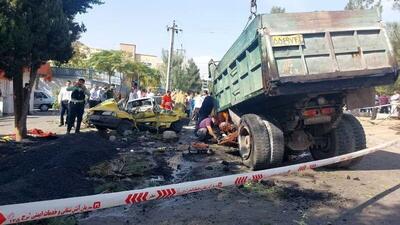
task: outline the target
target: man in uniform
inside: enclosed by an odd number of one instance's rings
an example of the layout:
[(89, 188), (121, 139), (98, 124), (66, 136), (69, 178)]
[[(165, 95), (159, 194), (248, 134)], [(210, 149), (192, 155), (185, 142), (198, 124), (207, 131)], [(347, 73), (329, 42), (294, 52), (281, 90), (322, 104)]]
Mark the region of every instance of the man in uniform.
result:
[(74, 85), (74, 86), (67, 88), (67, 91), (71, 91), (71, 99), (69, 103), (69, 111), (68, 118), (67, 134), (70, 134), (71, 129), (75, 123), (75, 119), (77, 119), (77, 123), (75, 127), (75, 133), (79, 133), (85, 106), (85, 99), (86, 95), (89, 95), (89, 93), (85, 86), (85, 80), (81, 78)]

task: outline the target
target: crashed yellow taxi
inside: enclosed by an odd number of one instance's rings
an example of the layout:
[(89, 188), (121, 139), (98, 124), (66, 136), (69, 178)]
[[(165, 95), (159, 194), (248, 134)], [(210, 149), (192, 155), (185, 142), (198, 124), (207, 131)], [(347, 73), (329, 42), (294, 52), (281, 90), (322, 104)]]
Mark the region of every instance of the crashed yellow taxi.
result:
[(184, 107), (177, 106), (173, 111), (167, 111), (160, 109), (161, 97), (156, 96), (154, 97), (148, 97), (136, 99), (128, 102), (121, 101), (117, 103), (115, 100), (111, 99), (104, 102), (92, 108), (88, 112), (88, 120), (90, 124), (94, 126), (99, 130), (112, 129), (122, 134), (126, 131), (136, 128), (140, 130), (148, 130), (153, 132), (157, 131), (172, 130), (176, 132), (180, 132), (182, 128), (188, 121), (188, 119), (184, 111)]

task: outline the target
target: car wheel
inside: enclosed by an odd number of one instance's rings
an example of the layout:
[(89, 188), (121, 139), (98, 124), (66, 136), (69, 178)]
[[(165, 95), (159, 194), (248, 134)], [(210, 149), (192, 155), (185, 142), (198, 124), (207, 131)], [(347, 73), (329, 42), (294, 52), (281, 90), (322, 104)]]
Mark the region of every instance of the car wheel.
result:
[(39, 110), (40, 108), (40, 111), (44, 112), (48, 111), (49, 107), (48, 105), (40, 105)]

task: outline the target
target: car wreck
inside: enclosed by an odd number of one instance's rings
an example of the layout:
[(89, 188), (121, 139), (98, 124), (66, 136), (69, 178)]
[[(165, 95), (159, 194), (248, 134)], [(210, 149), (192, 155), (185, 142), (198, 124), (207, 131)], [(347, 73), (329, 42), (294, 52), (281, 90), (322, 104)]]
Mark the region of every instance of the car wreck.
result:
[(92, 108), (88, 112), (88, 122), (102, 132), (107, 129), (115, 130), (122, 135), (126, 131), (136, 128), (142, 131), (147, 130), (153, 132), (158, 132), (167, 130), (171, 130), (176, 132), (180, 132), (182, 128), (188, 121), (186, 114), (179, 107), (171, 111), (162, 110), (160, 106), (161, 101), (161, 97), (157, 96), (153, 97), (140, 98), (130, 101), (123, 101), (117, 102), (113, 99), (110, 99)]

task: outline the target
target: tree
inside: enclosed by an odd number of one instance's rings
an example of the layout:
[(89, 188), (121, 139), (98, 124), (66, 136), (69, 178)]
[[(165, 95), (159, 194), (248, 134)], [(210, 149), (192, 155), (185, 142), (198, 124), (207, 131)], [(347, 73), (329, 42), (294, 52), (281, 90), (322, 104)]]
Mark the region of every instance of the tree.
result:
[(30, 77), (29, 81), (30, 87), (32, 87), (36, 76), (37, 69), (43, 64), (50, 60), (65, 62), (72, 57), (72, 50), (71, 43), (77, 40), (80, 34), (85, 31), (85, 26), (74, 21), (76, 14), (84, 13), (95, 4), (101, 4), (101, 0), (14, 0), (12, 1), (0, 1), (0, 69), (6, 72), (7, 77), (13, 80), (14, 106), (16, 140), (20, 141), (27, 135), (26, 120), (29, 107), (30, 89), (23, 89), (23, 75), (24, 71), (29, 71)]
[[(346, 6), (345, 5), (345, 10), (367, 9), (375, 8), (379, 7), (382, 11), (382, 6), (381, 4), (382, 0), (348, 0), (348, 2)], [(398, 0), (389, 0), (393, 2), (393, 9), (395, 9), (400, 10), (400, 1)]]
[(140, 86), (149, 88), (150, 87), (158, 87), (160, 84), (160, 74), (158, 70), (154, 69), (151, 68), (143, 64), (138, 62), (134, 62), (129, 60), (124, 65), (121, 71), (120, 72), (124, 74), (125, 81), (129, 84), (133, 81), (138, 81)]
[(270, 14), (272, 14), (285, 13), (286, 11), (287, 10), (283, 7), (275, 6), (273, 6), (270, 11)]
[[(373, 5), (375, 1), (376, 0), (349, 0), (346, 6), (345, 5), (345, 10), (349, 10), (364, 9), (370, 9)], [(380, 5), (380, 0), (379, 3)]]
[(115, 50), (102, 50), (101, 52), (95, 53), (90, 57), (89, 61), (89, 65), (95, 69), (96, 71), (106, 73), (108, 76), (109, 84), (111, 84), (111, 77), (115, 75), (116, 72), (119, 72), (124, 69), (125, 63), (125, 57), (124, 52)]
[[(201, 85), (200, 72), (198, 68), (193, 59), (189, 59), (187, 63), (185, 63), (185, 54), (181, 51), (177, 51), (174, 55), (172, 62), (171, 76), (173, 89), (181, 90), (186, 92), (191, 91), (198, 91), (201, 89)], [(163, 50), (162, 55), (163, 63), (161, 71), (163, 71), (164, 79), (162, 80), (166, 80), (166, 72), (168, 57), (168, 51)]]
[(87, 69), (89, 68), (89, 64), (88, 59), (89, 61), (89, 56), (87, 52), (84, 51), (84, 47), (88, 48), (82, 44), (82, 43), (78, 41), (73, 43), (72, 42), (73, 51), (73, 55), (71, 59), (66, 63), (62, 65), (63, 67), (72, 68), (83, 69)]

